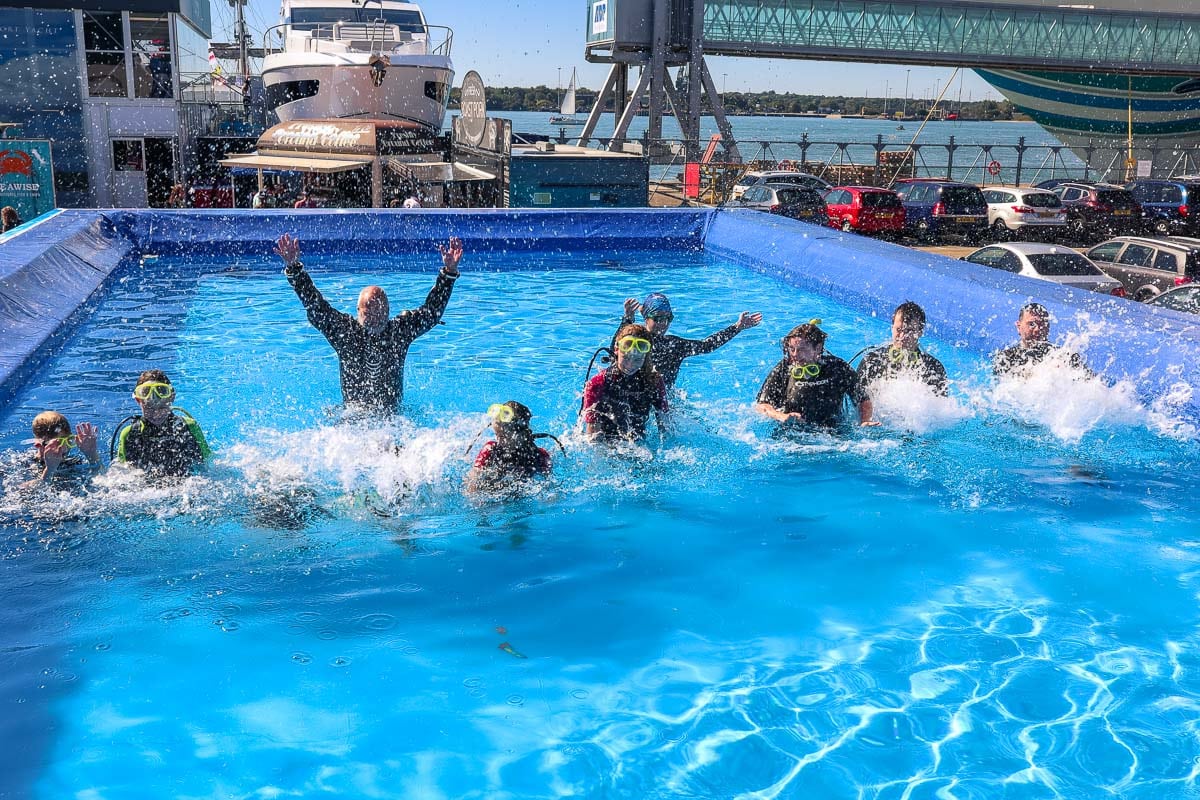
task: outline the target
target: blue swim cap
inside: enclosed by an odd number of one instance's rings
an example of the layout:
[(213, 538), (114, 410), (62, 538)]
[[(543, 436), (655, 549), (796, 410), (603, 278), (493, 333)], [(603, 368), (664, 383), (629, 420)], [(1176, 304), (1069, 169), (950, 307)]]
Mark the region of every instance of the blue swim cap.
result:
[(672, 311), (670, 303), (666, 295), (658, 292), (654, 292), (646, 296), (642, 304), (642, 313), (644, 318), (655, 316), (665, 316), (672, 315)]

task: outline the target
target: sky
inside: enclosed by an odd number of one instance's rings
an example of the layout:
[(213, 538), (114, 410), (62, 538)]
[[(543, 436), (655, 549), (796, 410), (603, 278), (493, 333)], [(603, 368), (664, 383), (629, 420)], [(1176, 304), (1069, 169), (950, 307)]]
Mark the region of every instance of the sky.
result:
[[(469, 69), (479, 72), (486, 86), (556, 86), (558, 81), (568, 82), (572, 67), (577, 69), (579, 86), (597, 90), (608, 73), (608, 64), (590, 64), (583, 59), (587, 10), (586, 0), (430, 0), (420, 3), (429, 24), (448, 26), (454, 30), (453, 56), (458, 84)], [(911, 98), (931, 97), (944, 86), (954, 69), (709, 56), (705, 57), (717, 91), (768, 91), (837, 96), (903, 97), (906, 78)], [(262, 31), (279, 21), (279, 0), (249, 0), (247, 18), (254, 43), (261, 44)], [(958, 100), (961, 91), (962, 100), (1001, 99), (1001, 95), (970, 71), (963, 71), (945, 98)], [(212, 0), (213, 40), (231, 41), (233, 10), (225, 0)]]

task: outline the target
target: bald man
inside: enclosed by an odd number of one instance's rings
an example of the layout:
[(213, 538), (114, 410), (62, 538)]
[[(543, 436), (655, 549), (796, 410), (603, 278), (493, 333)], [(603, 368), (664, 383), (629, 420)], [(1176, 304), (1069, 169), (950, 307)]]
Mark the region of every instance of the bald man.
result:
[(391, 319), (387, 293), (379, 286), (367, 286), (359, 294), (356, 318), (336, 310), (323, 297), (299, 260), (299, 241), (285, 233), (277, 242), (275, 251), (285, 262), (284, 273), (304, 306), (310, 323), (324, 335), (338, 355), (343, 399), (347, 406), (377, 411), (396, 412), (403, 396), (403, 369), (409, 347), (415, 339), (432, 329), (440, 320), (449, 301), (455, 280), (459, 277), (458, 265), (463, 253), (461, 241), (452, 237), (447, 245), (439, 245), (443, 266), (432, 289), (421, 307), (403, 312)]

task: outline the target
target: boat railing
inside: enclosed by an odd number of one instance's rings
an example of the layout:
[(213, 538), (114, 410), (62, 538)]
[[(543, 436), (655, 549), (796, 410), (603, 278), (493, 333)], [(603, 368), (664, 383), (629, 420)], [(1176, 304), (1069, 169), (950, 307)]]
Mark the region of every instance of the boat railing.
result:
[(449, 56), (452, 50), (453, 32), (449, 27), (433, 25), (415, 26), (399, 25), (378, 19), (365, 22), (340, 22), (329, 24), (297, 24), (283, 23), (272, 26), (264, 32), (263, 43), (264, 56), (282, 52), (287, 48), (287, 39), (297, 34), (303, 35), (304, 52), (342, 52), (349, 50), (375, 53)]

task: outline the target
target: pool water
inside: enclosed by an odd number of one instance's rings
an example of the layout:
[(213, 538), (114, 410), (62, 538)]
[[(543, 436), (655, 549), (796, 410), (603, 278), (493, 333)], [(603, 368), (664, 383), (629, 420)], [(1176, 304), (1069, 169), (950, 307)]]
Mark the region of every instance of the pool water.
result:
[[(1047, 369), (1023, 385), (993, 385), (986, 358), (938, 339), (935, 317), (925, 342), (956, 381), (947, 401), (895, 384), (880, 394), (881, 428), (781, 437), (750, 406), (788, 328), (819, 316), (832, 352), (845, 358), (889, 336), (888, 308), (871, 317), (701, 253), (468, 255), (443, 322), (410, 350), (403, 420), (383, 424), (342, 419), (336, 360), (272, 260), (153, 259), (133, 268), (0, 419), (0, 446), (18, 451), (33, 414), (50, 407), (99, 424), (105, 447), (118, 419), (136, 410), (128, 394), (138, 371), (162, 366), (218, 452), (212, 469), (175, 487), (149, 487), (113, 469), (86, 491), (24, 495), (17, 455), (8, 456), (0, 514), (0, 797), (219, 797), (838, 797), (891, 798), (1196, 797), (1200, 767), (1197, 593), (1200, 589), (1196, 433), (1172, 416), (1169, 402), (1141, 407), (1130, 390)], [(672, 435), (614, 453), (586, 444), (574, 430), (588, 360), (613, 332), (624, 297), (669, 292), (678, 335), (704, 336), (757, 309), (765, 323), (682, 369)], [(519, 499), (464, 498), (460, 484), (487, 405), (512, 398), (532, 407), (535, 427), (563, 439), (553, 478)], [(348, 311), (365, 282), (384, 284), (396, 310), (417, 305), (431, 286), (437, 258), (306, 258), (328, 300)]]

